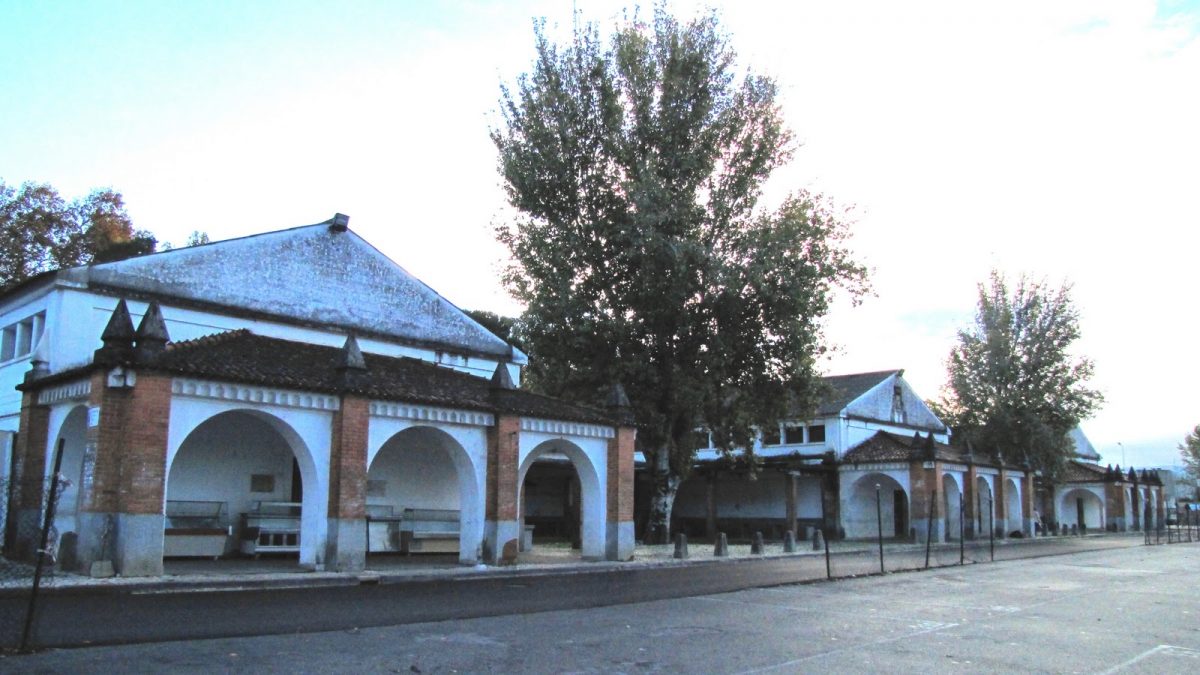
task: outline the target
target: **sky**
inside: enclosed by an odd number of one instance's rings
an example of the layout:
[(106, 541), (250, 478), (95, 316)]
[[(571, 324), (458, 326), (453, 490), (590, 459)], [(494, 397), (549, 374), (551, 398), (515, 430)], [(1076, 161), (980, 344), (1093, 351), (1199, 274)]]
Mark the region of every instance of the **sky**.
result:
[[(1083, 329), (1075, 351), (1092, 359), (1106, 406), (1082, 426), (1106, 462), (1142, 466), (1178, 463), (1177, 445), (1200, 420), (1200, 381), (1197, 249), (1200, 223), (1200, 0), (1021, 0), (1005, 2), (714, 2), (743, 67), (778, 80), (782, 110), (799, 143), (793, 163), (771, 178), (763, 204), (770, 207), (797, 189), (819, 192), (850, 209), (855, 255), (870, 268), (873, 294), (857, 306), (840, 300), (826, 323), (835, 354), (823, 366), (828, 375), (898, 368), (921, 395), (934, 399), (945, 382), (945, 357), (973, 316), (979, 283), (992, 271), (1071, 286)], [(0, 0), (0, 180), (48, 182), (69, 198), (106, 186), (123, 193), (135, 225), (179, 246), (197, 229), (219, 239), (320, 222), (339, 212), (351, 215), (350, 228), (460, 307), (515, 314), (521, 310), (498, 282), (506, 251), (494, 240), (493, 226), (512, 217), (501, 190), (489, 129), (497, 125), (499, 89), (532, 67), (534, 18), (545, 17), (552, 38), (567, 39), (575, 14), (606, 29), (622, 18), (628, 3), (605, 0), (306, 2)], [(677, 0), (667, 4), (680, 17), (693, 16), (703, 4)]]

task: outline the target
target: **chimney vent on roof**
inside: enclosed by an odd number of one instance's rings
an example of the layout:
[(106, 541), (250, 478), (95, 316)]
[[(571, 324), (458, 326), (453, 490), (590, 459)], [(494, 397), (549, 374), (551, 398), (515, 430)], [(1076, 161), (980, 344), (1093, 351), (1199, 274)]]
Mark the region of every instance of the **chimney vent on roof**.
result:
[(330, 225), (330, 230), (334, 232), (344, 232), (348, 230), (349, 216), (341, 213), (336, 213), (334, 217), (329, 221)]

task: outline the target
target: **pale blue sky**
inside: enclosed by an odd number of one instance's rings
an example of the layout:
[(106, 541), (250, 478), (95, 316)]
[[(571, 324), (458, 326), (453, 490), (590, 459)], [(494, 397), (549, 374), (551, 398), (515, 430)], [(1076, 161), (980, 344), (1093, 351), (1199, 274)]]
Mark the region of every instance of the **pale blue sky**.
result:
[[(1200, 231), (1200, 86), (1200, 1), (1080, 0), (983, 3), (926, 0), (913, 2), (717, 2), (743, 63), (779, 79), (784, 110), (803, 147), (770, 186), (769, 201), (806, 186), (855, 207), (855, 249), (874, 270), (875, 296), (857, 308), (839, 307), (829, 321), (829, 335), (842, 347), (826, 368), (832, 373), (900, 367), (923, 396), (936, 396), (955, 327), (972, 315), (976, 285), (992, 268), (1073, 282), (1083, 318), (1083, 350), (1095, 359), (1109, 405), (1083, 428), (1107, 459), (1119, 459), (1119, 440), (1130, 462), (1173, 462), (1175, 445), (1200, 419), (1200, 360), (1195, 359), (1195, 253)], [(105, 185), (123, 192), (136, 224), (178, 244), (197, 228), (219, 239), (320, 221), (339, 211), (352, 215), (351, 228), (462, 307), (516, 312), (497, 282), (503, 252), (491, 237), (491, 223), (507, 217), (488, 136), (500, 84), (528, 68), (532, 55), (531, 18), (544, 15), (563, 30), (572, 22), (570, 0), (503, 2), (44, 2), (0, 0), (0, 50), (5, 98), (0, 116), (0, 180), (49, 182), (71, 197)], [(584, 18), (610, 25), (624, 5), (614, 0), (578, 0)], [(695, 2), (674, 0), (672, 7), (689, 14)]]

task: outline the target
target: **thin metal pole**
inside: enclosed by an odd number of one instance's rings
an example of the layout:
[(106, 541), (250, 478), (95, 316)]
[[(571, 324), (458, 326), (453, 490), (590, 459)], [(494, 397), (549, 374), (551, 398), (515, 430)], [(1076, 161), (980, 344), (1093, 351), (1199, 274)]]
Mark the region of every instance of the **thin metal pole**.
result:
[(929, 505), (929, 510), (926, 535), (925, 570), (929, 568), (930, 560), (930, 552), (932, 536), (932, 529), (933, 515), (937, 498), (937, 492), (935, 489), (932, 494), (932, 499)]
[(829, 542), (829, 528), (825, 528), (824, 545), (825, 563), (827, 574), (827, 579), (832, 580), (832, 579)]
[(59, 439), (51, 481), (50, 491), (45, 514), (44, 522), (40, 538), (40, 544), (38, 549), (32, 589), (20, 646), (20, 651), (24, 652), (28, 650), (29, 639), (35, 614), (37, 599), (42, 576), (49, 533), (55, 513), (55, 507), (59, 482), (58, 477), (60, 472), (65, 439)]
[(877, 519), (878, 545), (880, 565), (880, 572), (885, 574), (882, 528), (880, 485), (876, 483)]
[(991, 496), (989, 494), (989, 527), (990, 549), (990, 557), (992, 562), (994, 562), (995, 541), (994, 532), (994, 503)]
[(963, 493), (960, 489), (960, 507), (959, 512), (960, 538), (960, 565), (965, 565), (965, 533), (964, 524)]

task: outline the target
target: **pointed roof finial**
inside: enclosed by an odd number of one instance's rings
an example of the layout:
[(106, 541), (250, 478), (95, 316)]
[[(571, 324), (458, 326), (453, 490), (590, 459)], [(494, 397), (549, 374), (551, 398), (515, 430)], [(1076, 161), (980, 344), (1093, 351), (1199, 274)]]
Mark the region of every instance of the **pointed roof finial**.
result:
[(631, 407), (630, 401), (622, 384), (618, 383), (613, 383), (606, 400), (606, 407), (616, 409), (627, 409)]
[(37, 346), (30, 359), (31, 369), (24, 375), (24, 382), (30, 382), (44, 377), (50, 373), (48, 366), (48, 340), (44, 339), (40, 339)]
[(169, 339), (169, 335), (158, 301), (151, 301), (136, 331), (136, 346), (135, 353), (138, 361), (142, 362), (152, 359), (163, 352)]
[(344, 371), (349, 370), (355, 370), (364, 371), (368, 369), (365, 360), (354, 334), (348, 335), (340, 353), (337, 366), (338, 370)]
[(495, 390), (514, 390), (517, 388), (513, 381), (505, 362), (499, 362), (490, 381), (491, 388)]
[(101, 336), (103, 346), (95, 351), (93, 358), (94, 362), (104, 365), (115, 365), (131, 361), (135, 332), (125, 300), (120, 298)]
[(131, 343), (135, 336), (135, 331), (128, 308), (124, 299), (120, 299), (117, 304), (101, 336), (102, 342), (107, 346), (124, 346)]

